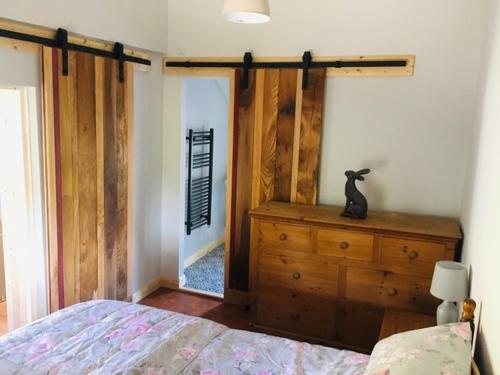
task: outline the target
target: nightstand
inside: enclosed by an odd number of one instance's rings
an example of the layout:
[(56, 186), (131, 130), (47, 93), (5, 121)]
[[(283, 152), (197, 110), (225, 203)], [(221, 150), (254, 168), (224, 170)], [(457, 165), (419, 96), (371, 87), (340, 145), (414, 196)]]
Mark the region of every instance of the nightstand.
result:
[(429, 327), (436, 325), (436, 318), (437, 317), (420, 313), (409, 311), (386, 308), (379, 336), (379, 340), (390, 336), (397, 333)]

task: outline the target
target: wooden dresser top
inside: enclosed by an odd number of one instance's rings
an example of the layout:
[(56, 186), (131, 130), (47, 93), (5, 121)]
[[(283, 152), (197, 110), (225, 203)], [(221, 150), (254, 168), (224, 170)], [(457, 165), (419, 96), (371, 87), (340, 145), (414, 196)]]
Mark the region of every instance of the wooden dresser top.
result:
[(266, 202), (259, 207), (250, 211), (250, 215), (260, 217), (279, 218), (300, 221), (307, 223), (333, 225), (338, 226), (379, 230), (383, 231), (404, 233), (454, 239), (461, 239), (462, 236), (458, 220), (449, 218), (419, 215), (385, 212), (369, 211), (367, 219), (362, 220), (358, 219), (347, 218), (340, 216), (343, 208), (338, 206), (320, 205), (315, 206), (280, 202)]

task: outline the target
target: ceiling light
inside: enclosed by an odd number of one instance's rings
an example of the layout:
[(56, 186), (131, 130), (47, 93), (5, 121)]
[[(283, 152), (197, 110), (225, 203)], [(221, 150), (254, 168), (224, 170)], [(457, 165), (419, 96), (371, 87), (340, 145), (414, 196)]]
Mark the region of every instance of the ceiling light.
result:
[(260, 23), (264, 23), (270, 21), (270, 14), (268, 0), (225, 0), (225, 1), (222, 13), (223, 17), (228, 21), (238, 23), (247, 23), (251, 24)]

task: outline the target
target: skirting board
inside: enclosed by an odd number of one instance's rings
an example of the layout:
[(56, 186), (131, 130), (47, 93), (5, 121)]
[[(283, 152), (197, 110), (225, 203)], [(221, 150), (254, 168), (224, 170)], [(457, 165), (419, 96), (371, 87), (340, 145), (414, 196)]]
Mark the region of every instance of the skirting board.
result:
[(219, 238), (211, 243), (207, 245), (189, 257), (184, 260), (184, 268), (188, 267), (214, 249), (221, 245), (225, 242), (225, 235)]
[(132, 296), (132, 303), (137, 303), (158, 289), (162, 287), (175, 290), (179, 289), (180, 281), (178, 278), (177, 280), (164, 277), (158, 277), (136, 292)]

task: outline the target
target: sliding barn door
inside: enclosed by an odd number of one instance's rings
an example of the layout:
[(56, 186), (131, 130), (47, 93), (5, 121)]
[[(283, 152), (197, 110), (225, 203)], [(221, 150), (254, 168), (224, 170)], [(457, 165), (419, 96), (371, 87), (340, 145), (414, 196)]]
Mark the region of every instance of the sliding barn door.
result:
[(132, 74), (131, 66), (125, 64), (125, 80), (119, 83), (117, 61), (79, 52), (69, 52), (69, 75), (63, 76), (61, 53), (58, 49), (43, 48), (44, 109), (45, 119), (44, 133), (47, 198), (47, 215), (49, 231), (49, 253), (51, 309), (53, 310), (95, 298), (106, 298), (123, 300), (127, 298), (127, 226), (128, 130), (131, 122)]
[(248, 211), (267, 201), (276, 201), (291, 202), (315, 205), (317, 201), (319, 158), (324, 96), (326, 69), (312, 69), (309, 73), (309, 83), (307, 89), (302, 90), (302, 70), (290, 69), (259, 69), (250, 71), (248, 88), (240, 84), (241, 71), (236, 71), (235, 106), (235, 115), (233, 139), (233, 157), (230, 244), (229, 289), (248, 291), (249, 275), (249, 250), (250, 228)]

